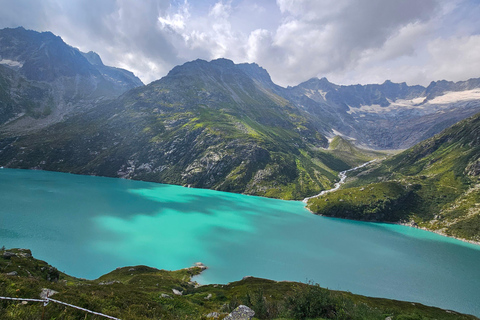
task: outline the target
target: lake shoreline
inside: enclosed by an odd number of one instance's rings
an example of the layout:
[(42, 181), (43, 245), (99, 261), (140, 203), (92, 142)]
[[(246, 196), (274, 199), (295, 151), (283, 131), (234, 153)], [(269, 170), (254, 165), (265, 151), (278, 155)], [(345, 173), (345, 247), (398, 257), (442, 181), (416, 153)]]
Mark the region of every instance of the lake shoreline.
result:
[(451, 238), (462, 241), (468, 243), (480, 246), (480, 241), (476, 241), (462, 238), (457, 237), (448, 235), (441, 231), (437, 230), (433, 230), (423, 227), (417, 226), (413, 226), (409, 223), (406, 223), (398, 222), (396, 223), (391, 223), (393, 224), (406, 226), (431, 232), (450, 238)]
[[(358, 221), (376, 223), (382, 223), (400, 225), (411, 227), (435, 233), (446, 237), (455, 239), (464, 242), (480, 246), (480, 241), (476, 241), (457, 237), (448, 235), (443, 232), (437, 230), (433, 230), (423, 227), (415, 226), (405, 222), (392, 222), (372, 220), (358, 220), (339, 217), (332, 217), (312, 212), (307, 206), (308, 200), (339, 189), (346, 179), (346, 173), (366, 166), (378, 160), (379, 159), (374, 159), (356, 167), (340, 172), (341, 177), (340, 181), (336, 183), (334, 188), (322, 191), (321, 193), (313, 196), (307, 197), (302, 200), (288, 200), (241, 193), (236, 193), (249, 196), (286, 201), (302, 202), (305, 204), (304, 208), (315, 215), (331, 218), (335, 218), (353, 221)], [(10, 168), (1, 166), (0, 169), (26, 170), (35, 171), (52, 172), (75, 175), (78, 176), (85, 176), (107, 178), (150, 183), (165, 184), (165, 183), (146, 181), (143, 180), (127, 179), (120, 177), (110, 177), (94, 175), (90, 175), (67, 172), (34, 169)], [(205, 188), (198, 188), (182, 185), (173, 185), (185, 188), (203, 189)], [(210, 190), (229, 193), (229, 192), (211, 189), (204, 189), (206, 190)]]
[(378, 160), (379, 159), (374, 159), (363, 164), (359, 166), (340, 172), (339, 175), (340, 181), (336, 183), (334, 188), (327, 190), (325, 190), (318, 194), (304, 199), (301, 201), (305, 204), (305, 208), (312, 214), (321, 216), (325, 217), (342, 219), (354, 221), (358, 221), (378, 223), (382, 223), (399, 225), (411, 227), (418, 229), (435, 233), (446, 237), (451, 238), (462, 241), (468, 243), (480, 246), (480, 241), (476, 241), (457, 237), (449, 235), (441, 231), (437, 230), (429, 229), (425, 227), (421, 227), (417, 225), (413, 225), (412, 222), (392, 222), (373, 220), (358, 220), (339, 217), (333, 217), (327, 216), (311, 211), (307, 206), (309, 200), (331, 192), (337, 191), (345, 181), (347, 177), (346, 174), (348, 172), (353, 171), (366, 166)]
[[(228, 283), (248, 275), (279, 280), (301, 281), (311, 279), (329, 288), (354, 292), (365, 295), (422, 303), (464, 312), (478, 314), (476, 302), (480, 296), (480, 280), (477, 273), (480, 262), (480, 249), (463, 243), (412, 229), (394, 226), (335, 221), (312, 216), (301, 201), (289, 201), (171, 185), (162, 185), (137, 181), (42, 171), (1, 169), (0, 198), (3, 205), (0, 215), (4, 232), (0, 232), (0, 246), (30, 248), (44, 261), (50, 261), (60, 270), (78, 277), (94, 279), (119, 266), (141, 265), (175, 271), (198, 261), (204, 262), (210, 269), (201, 275), (201, 279), (193, 279), (201, 284)], [(438, 257), (442, 257), (443, 268), (432, 268), (438, 261)], [(411, 289), (418, 286), (426, 289), (421, 295)], [(457, 297), (455, 301), (449, 300), (453, 288)], [(100, 281), (119, 280), (110, 276)], [(124, 269), (125, 276), (131, 275), (129, 269)], [(395, 287), (384, 285), (391, 282)]]
[(419, 229), (437, 234), (445, 237), (454, 239), (471, 244), (480, 246), (480, 241), (476, 241), (457, 237), (448, 235), (440, 231), (436, 230), (432, 230), (424, 227), (416, 226), (412, 225), (411, 223), (399, 222), (392, 222), (373, 220), (359, 220), (351, 219), (340, 217), (335, 217), (324, 215), (317, 213), (312, 212), (306, 205), (305, 209), (309, 211), (311, 214), (328, 218), (339, 219), (353, 221), (365, 222), (372, 223), (380, 223), (387, 224), (400, 225), (417, 229)]

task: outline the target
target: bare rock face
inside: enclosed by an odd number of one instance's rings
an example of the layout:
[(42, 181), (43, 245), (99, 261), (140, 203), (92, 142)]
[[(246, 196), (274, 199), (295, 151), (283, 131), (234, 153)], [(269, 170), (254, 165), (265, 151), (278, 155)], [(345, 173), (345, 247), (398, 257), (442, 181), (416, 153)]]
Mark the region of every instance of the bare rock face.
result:
[(256, 314), (253, 310), (248, 307), (244, 305), (241, 305), (235, 309), (228, 315), (223, 319), (227, 320), (250, 320)]
[(6, 251), (3, 252), (2, 257), (5, 259), (9, 259), (12, 257), (27, 258), (31, 258), (32, 256), (31, 251), (28, 249), (16, 249), (15, 248), (16, 252)]
[(5, 259), (10, 259), (12, 257), (16, 256), (16, 254), (11, 252), (5, 251), (2, 256)]
[(474, 176), (479, 176), (480, 174), (480, 160), (478, 160), (468, 165), (465, 170), (467, 175)]
[(201, 262), (197, 262), (192, 266), (200, 268), (201, 270), (205, 270), (209, 268), (204, 264)]
[(220, 315), (220, 314), (216, 312), (212, 312), (208, 314), (204, 317), (208, 318), (212, 318), (217, 319)]

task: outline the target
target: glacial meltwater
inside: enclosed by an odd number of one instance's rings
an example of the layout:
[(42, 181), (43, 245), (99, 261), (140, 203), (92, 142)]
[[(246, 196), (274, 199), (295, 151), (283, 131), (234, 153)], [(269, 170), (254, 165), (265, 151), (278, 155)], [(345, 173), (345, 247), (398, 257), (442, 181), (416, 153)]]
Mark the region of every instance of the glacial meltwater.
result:
[(313, 281), (324, 287), (365, 295), (418, 302), (480, 316), (480, 247), (413, 228), (395, 225), (359, 222), (321, 217), (309, 213), (301, 201), (285, 201), (199, 189), (127, 180), (25, 170), (0, 169), (0, 246), (30, 248), (36, 258), (45, 260), (62, 271), (75, 276), (93, 279), (118, 267), (142, 264), (163, 269), (180, 269), (201, 261), (210, 268), (196, 279), (202, 283), (224, 283), (239, 280), (246, 275), (278, 280)]

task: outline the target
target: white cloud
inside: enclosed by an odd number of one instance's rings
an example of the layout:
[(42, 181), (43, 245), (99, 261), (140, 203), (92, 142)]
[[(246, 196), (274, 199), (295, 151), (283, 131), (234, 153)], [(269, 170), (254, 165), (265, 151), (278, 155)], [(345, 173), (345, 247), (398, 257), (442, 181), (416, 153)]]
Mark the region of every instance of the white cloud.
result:
[(211, 18), (216, 19), (226, 20), (229, 18), (232, 8), (230, 3), (223, 3), (223, 1), (218, 1), (220, 2), (215, 3), (212, 9), (210, 10), (209, 15)]
[(180, 8), (178, 12), (172, 15), (168, 14), (164, 16), (159, 16), (158, 21), (162, 29), (171, 29), (172, 31), (179, 32), (183, 31), (185, 29), (186, 21), (190, 16), (188, 3), (186, 1), (185, 4)]
[(49, 30), (61, 36), (68, 43), (85, 51), (93, 50), (99, 53), (106, 64), (122, 67), (133, 71), (147, 83), (164, 75), (176, 65), (196, 58), (209, 59), (224, 57), (238, 62), (256, 62), (268, 70), (274, 81), (282, 85), (295, 85), (314, 76), (327, 76), (330, 80), (342, 83), (382, 82), (386, 79), (424, 84), (442, 78), (456, 80), (480, 76), (478, 49), (480, 3), (469, 0), (371, 0), (367, 1), (355, 0), (233, 0), (152, 0), (142, 1), (120, 0), (72, 0), (68, 1), (0, 0), (0, 27), (14, 27), (20, 25), (40, 31)]
[(438, 38), (428, 43), (428, 51), (431, 57), (431, 60), (428, 66), (429, 72), (434, 79), (443, 79), (457, 81), (480, 76), (480, 35), (473, 35), (475, 36), (451, 37), (446, 39)]
[(272, 47), (272, 35), (270, 31), (263, 29), (257, 29), (250, 33), (247, 44), (247, 60), (252, 62), (257, 61), (261, 56), (264, 59), (266, 53), (268, 54), (268, 50), (266, 51), (263, 49)]

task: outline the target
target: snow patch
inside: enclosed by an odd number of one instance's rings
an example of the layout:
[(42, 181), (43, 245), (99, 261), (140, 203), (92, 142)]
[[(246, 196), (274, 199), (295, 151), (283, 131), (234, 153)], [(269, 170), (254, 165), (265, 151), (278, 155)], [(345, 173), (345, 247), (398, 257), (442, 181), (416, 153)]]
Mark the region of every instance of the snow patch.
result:
[(383, 107), (377, 104), (373, 105), (361, 105), (360, 108), (353, 108), (349, 106), (348, 114), (363, 114), (368, 113), (383, 114), (403, 110), (415, 110), (428, 113), (441, 111), (442, 109), (449, 108), (451, 104), (476, 100), (480, 100), (480, 89), (472, 89), (474, 90), (469, 90), (453, 92), (448, 92), (431, 100), (429, 100), (424, 103), (426, 97), (420, 97), (412, 99), (399, 99), (394, 101), (388, 100), (391, 104), (389, 106)]
[(307, 97), (312, 98), (312, 96), (316, 96), (316, 95), (320, 94), (325, 101), (326, 99), (326, 94), (328, 93), (321, 90), (314, 90), (310, 89), (306, 91), (305, 94)]
[(330, 135), (326, 136), (327, 140), (329, 144), (333, 141), (334, 137), (339, 136), (343, 136), (341, 137), (345, 136), (340, 132), (332, 128), (333, 135)]
[(0, 64), (7, 65), (11, 67), (15, 67), (20, 68), (23, 66), (24, 62), (17, 61), (6, 59), (2, 59), (1, 61), (0, 59)]
[(467, 101), (480, 99), (480, 89), (475, 89), (471, 90), (462, 91), (454, 92), (446, 92), (444, 95), (436, 97), (433, 99), (429, 101), (429, 103), (434, 104), (448, 104), (457, 102), (462, 101)]
[(360, 108), (351, 108), (353, 107), (349, 106), (348, 105), (349, 109), (347, 112), (349, 114), (355, 114), (360, 112), (365, 113), (381, 113), (385, 112), (388, 107), (382, 107), (379, 105), (361, 105)]
[(333, 136), (327, 136), (327, 139), (330, 144), (335, 136), (339, 136), (351, 141), (356, 141), (357, 139), (346, 135), (332, 128)]
[(335, 136), (344, 136), (342, 133), (334, 129), (332, 129), (333, 132)]

